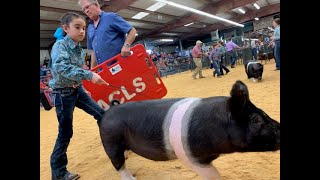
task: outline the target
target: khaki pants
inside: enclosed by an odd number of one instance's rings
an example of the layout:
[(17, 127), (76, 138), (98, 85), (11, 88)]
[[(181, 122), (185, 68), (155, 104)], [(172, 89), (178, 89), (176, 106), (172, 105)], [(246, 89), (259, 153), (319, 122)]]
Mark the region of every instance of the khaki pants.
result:
[(199, 77), (203, 77), (202, 72), (202, 63), (201, 58), (193, 58), (194, 64), (195, 62), (196, 67), (195, 71), (193, 73), (192, 77), (196, 77), (199, 72)]

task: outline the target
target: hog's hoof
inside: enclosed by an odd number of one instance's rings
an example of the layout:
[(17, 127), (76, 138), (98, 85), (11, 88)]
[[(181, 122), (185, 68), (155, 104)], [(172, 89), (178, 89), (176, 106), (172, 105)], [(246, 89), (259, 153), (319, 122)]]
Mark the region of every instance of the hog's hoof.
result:
[(253, 78), (252, 77), (252, 81), (255, 83), (259, 82), (258, 81), (257, 79)]
[(122, 180), (138, 180), (134, 177), (132, 176), (130, 177), (122, 178)]

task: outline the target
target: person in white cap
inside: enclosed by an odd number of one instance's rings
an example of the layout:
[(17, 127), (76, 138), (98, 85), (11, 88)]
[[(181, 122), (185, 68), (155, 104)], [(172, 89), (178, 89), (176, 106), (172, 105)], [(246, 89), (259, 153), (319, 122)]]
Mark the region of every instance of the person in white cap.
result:
[(201, 59), (204, 54), (203, 52), (202, 54), (201, 47), (203, 43), (199, 40), (197, 40), (195, 45), (191, 52), (192, 54), (193, 60), (196, 66), (197, 66), (195, 70), (192, 75), (192, 76), (195, 80), (198, 73), (199, 74), (199, 78), (204, 78), (206, 77), (202, 75), (202, 63)]

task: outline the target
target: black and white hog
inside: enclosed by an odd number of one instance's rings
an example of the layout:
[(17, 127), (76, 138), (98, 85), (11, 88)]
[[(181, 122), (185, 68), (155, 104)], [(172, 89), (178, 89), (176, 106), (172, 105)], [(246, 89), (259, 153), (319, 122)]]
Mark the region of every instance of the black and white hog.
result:
[(250, 101), (247, 87), (242, 81), (237, 81), (232, 88), (230, 97), (222, 96), (203, 98), (178, 98), (132, 102), (114, 106), (107, 110), (102, 120), (98, 123), (102, 142), (105, 150), (115, 168), (120, 174), (122, 180), (131, 180), (135, 179), (125, 166), (125, 160), (124, 151), (130, 150), (139, 155), (148, 159), (156, 161), (165, 161), (179, 158), (183, 163), (191, 168), (205, 180), (221, 180), (220, 174), (211, 162), (221, 154), (237, 152), (256, 152), (275, 151), (280, 149), (280, 123), (274, 120)]
[(244, 64), (246, 74), (247, 74), (248, 79), (252, 79), (254, 81), (252, 82), (257, 82), (262, 80), (263, 70), (263, 66), (260, 62), (252, 60), (247, 60)]

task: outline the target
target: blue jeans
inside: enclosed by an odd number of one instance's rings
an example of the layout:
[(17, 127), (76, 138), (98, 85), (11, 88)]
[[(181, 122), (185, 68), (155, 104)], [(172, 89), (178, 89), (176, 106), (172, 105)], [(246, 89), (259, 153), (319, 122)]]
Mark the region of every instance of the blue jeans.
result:
[(221, 75), (220, 68), (220, 64), (219, 60), (213, 60), (213, 63), (212, 63), (214, 70), (215, 68), (214, 73), (216, 73), (218, 77), (219, 76)]
[(257, 59), (257, 48), (252, 48), (252, 54), (255, 59), (256, 61)]
[(225, 57), (223, 56), (221, 56), (220, 67), (220, 71), (221, 75), (225, 74), (223, 72), (223, 68), (226, 72), (227, 73), (230, 71), (224, 64)]
[(280, 40), (275, 40), (275, 45), (274, 52), (276, 63), (276, 68), (279, 69), (280, 69)]
[(73, 116), (74, 108), (77, 107), (83, 110), (94, 117), (98, 121), (100, 121), (105, 111), (85, 92), (82, 86), (78, 88), (66, 88), (53, 90), (55, 98), (54, 102), (56, 108), (56, 112), (59, 124), (59, 130), (55, 145), (52, 153), (50, 162), (52, 174), (52, 178), (57, 177), (63, 177), (67, 172), (66, 167), (68, 163), (67, 154), (66, 154), (68, 146), (73, 134)]
[(234, 66), (237, 58), (235, 50), (230, 50), (232, 51), (228, 51), (230, 58), (231, 67), (232, 66)]

